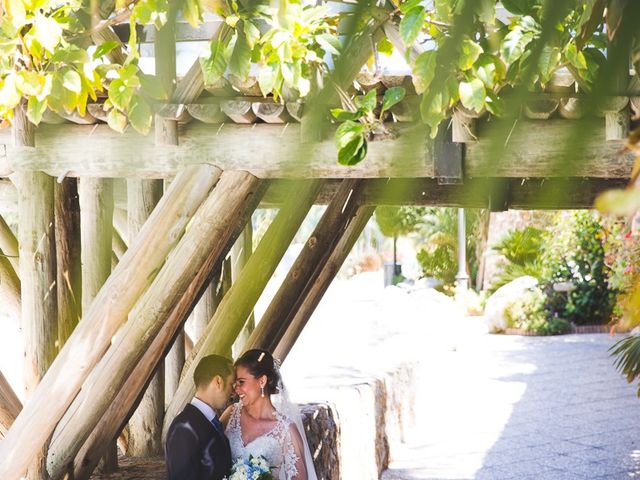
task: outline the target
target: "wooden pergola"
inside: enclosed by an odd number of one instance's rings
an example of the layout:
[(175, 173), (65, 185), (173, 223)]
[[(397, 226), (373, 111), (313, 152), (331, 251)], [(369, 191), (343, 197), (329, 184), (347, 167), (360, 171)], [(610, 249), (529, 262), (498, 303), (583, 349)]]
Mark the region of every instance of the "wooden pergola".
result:
[[(635, 158), (622, 148), (629, 131), (631, 111), (640, 111), (640, 83), (632, 76), (625, 95), (612, 97), (595, 116), (579, 120), (585, 107), (571, 80), (560, 75), (550, 91), (528, 99), (504, 146), (497, 148), (491, 134), (492, 121), (459, 110), (432, 141), (408, 101), (397, 106), (388, 120), (400, 132), (396, 138), (371, 142), (366, 160), (353, 168), (336, 164), (336, 149), (330, 136), (319, 140), (306, 133), (303, 103), (276, 103), (257, 94), (255, 78), (244, 82), (229, 80), (205, 87), (198, 62), (177, 83), (171, 102), (157, 108), (154, 136), (141, 136), (130, 129), (122, 135), (109, 129), (100, 104), (91, 105), (86, 116), (48, 114), (45, 123), (34, 130), (19, 109), (13, 127), (0, 132), (0, 212), (18, 212), (19, 222), (17, 237), (3, 220), (0, 224), (1, 297), (21, 320), (25, 341), (28, 400), (23, 408), (4, 378), (0, 376), (0, 459), (0, 479), (17, 479), (29, 468), (29, 478), (72, 478), (88, 478), (102, 457), (112, 451), (123, 428), (129, 423), (129, 450), (135, 455), (156, 455), (162, 452), (161, 432), (193, 394), (192, 370), (203, 355), (228, 352), (247, 324), (255, 304), (313, 203), (329, 205), (258, 325), (245, 340), (246, 348), (259, 346), (285, 358), (375, 209), (380, 204), (433, 205), (501, 209), (589, 208), (598, 192), (627, 184)], [(171, 84), (175, 77), (175, 37), (211, 38), (209, 24), (196, 32), (180, 28), (147, 34), (160, 53), (157, 73)], [(354, 58), (355, 68), (346, 85), (355, 79), (364, 91), (402, 85), (411, 88), (410, 77), (357, 73), (371, 52), (368, 40)], [(249, 218), (259, 205), (278, 206), (278, 214), (252, 253)], [(567, 164), (567, 138), (574, 138), (577, 124), (581, 130), (580, 161)], [(184, 322), (193, 314), (197, 332), (190, 354), (185, 353)], [(221, 299), (219, 289), (221, 271), (233, 272)], [(374, 32), (393, 38), (392, 25), (380, 24)]]

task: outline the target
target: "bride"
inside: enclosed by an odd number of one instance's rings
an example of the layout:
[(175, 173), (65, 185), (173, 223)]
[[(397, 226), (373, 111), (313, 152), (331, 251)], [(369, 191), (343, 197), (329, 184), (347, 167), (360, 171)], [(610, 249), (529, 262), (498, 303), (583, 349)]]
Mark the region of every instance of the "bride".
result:
[[(317, 480), (310, 453), (304, 437), (300, 417), (287, 397), (282, 384), (277, 364), (270, 353), (264, 350), (254, 349), (246, 352), (235, 361), (236, 376), (235, 391), (241, 401), (228, 408), (221, 417), (222, 423), (226, 425), (226, 434), (230, 443), (232, 458), (234, 462), (239, 458), (248, 459), (250, 455), (255, 456), (262, 455), (272, 467), (274, 478), (280, 480)], [(272, 403), (271, 395), (280, 397), (277, 410)]]

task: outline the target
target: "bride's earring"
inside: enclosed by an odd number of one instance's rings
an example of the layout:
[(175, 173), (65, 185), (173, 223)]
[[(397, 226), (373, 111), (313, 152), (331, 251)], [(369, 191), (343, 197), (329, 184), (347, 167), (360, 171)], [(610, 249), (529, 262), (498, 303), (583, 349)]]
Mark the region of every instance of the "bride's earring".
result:
[(265, 397), (264, 390), (264, 386), (261, 386), (261, 397), (263, 398)]

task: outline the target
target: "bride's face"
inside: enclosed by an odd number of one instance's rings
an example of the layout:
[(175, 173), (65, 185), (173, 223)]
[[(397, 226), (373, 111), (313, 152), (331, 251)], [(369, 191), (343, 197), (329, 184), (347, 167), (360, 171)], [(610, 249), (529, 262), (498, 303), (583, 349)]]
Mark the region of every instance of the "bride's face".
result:
[(254, 377), (249, 370), (242, 366), (238, 366), (236, 369), (236, 373), (235, 392), (240, 399), (243, 405), (250, 405), (260, 398), (261, 398), (261, 387), (265, 382), (261, 383), (261, 379)]

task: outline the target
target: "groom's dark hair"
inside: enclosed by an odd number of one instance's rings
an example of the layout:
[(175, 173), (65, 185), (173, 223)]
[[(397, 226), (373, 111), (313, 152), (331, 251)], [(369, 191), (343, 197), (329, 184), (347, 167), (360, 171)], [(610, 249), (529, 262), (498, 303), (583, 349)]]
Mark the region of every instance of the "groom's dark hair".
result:
[(233, 371), (233, 363), (231, 359), (218, 355), (208, 355), (201, 359), (195, 369), (193, 377), (196, 388), (209, 384), (213, 378), (220, 374), (224, 382), (227, 378)]

